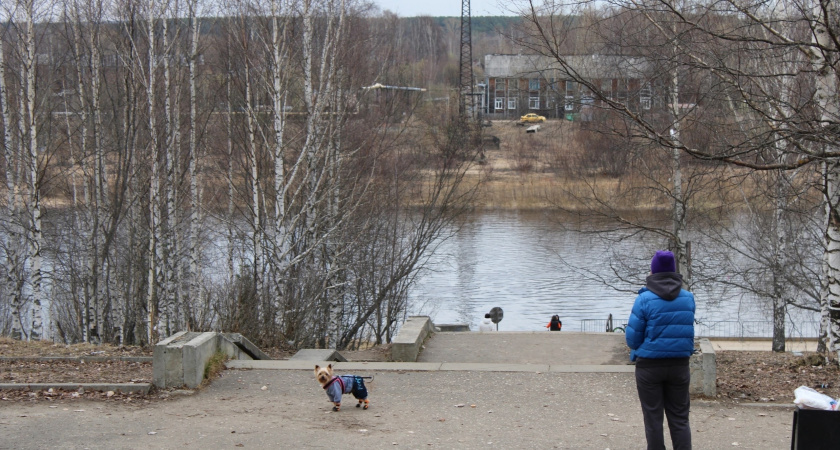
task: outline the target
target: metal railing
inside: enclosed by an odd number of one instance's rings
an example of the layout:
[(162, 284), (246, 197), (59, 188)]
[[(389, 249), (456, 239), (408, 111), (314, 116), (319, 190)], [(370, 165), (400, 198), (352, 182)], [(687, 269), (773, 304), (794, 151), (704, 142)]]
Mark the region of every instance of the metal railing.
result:
[(580, 322), (580, 331), (585, 332), (604, 332), (623, 331), (627, 324), (626, 322), (615, 322), (611, 317), (607, 319), (582, 319)]
[[(773, 335), (773, 321), (720, 321), (716, 322), (706, 322), (695, 324), (695, 335), (702, 337), (721, 337), (744, 338), (771, 338)], [(817, 338), (819, 335), (819, 321), (804, 321), (806, 322), (786, 323), (785, 337), (789, 338)]]
[[(773, 338), (773, 321), (717, 321), (715, 322), (703, 322), (695, 324), (695, 337), (740, 338)], [(580, 332), (623, 332), (628, 322), (615, 322), (611, 315), (606, 319), (580, 319)], [(819, 321), (806, 321), (786, 324), (786, 338), (817, 338), (819, 334)]]

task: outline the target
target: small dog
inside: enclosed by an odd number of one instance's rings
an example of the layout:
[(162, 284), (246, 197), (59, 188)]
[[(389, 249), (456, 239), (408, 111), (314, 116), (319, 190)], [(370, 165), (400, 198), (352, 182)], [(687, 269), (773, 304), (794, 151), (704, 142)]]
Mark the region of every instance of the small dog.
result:
[(373, 380), (373, 377), (364, 377), (352, 375), (337, 376), (333, 374), (333, 369), (331, 363), (326, 367), (322, 367), (315, 365), (314, 373), (316, 378), (326, 392), (330, 401), (334, 403), (333, 411), (340, 411), (342, 394), (352, 393), (354, 397), (359, 400), (356, 407), (363, 407), (366, 411), (369, 407), (368, 392), (363, 380), (366, 378)]

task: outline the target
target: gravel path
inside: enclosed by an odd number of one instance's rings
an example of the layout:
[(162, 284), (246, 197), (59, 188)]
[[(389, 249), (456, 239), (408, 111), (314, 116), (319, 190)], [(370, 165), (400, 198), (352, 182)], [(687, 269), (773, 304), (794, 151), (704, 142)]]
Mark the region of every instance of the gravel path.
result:
[[(27, 403), (0, 402), (0, 448), (285, 448), (535, 448), (622, 449), (644, 448), (643, 426), (632, 374), (453, 372), (379, 372), (369, 385), (371, 408), (366, 411), (352, 407), (352, 399), (345, 398), (345, 407), (336, 414), (310, 371), (282, 370), (228, 370), (209, 387), (192, 396), (137, 406), (113, 402), (66, 401)], [(765, 405), (760, 407), (693, 401), (691, 417), (695, 449), (747, 448), (760, 449), (790, 447), (792, 408)]]

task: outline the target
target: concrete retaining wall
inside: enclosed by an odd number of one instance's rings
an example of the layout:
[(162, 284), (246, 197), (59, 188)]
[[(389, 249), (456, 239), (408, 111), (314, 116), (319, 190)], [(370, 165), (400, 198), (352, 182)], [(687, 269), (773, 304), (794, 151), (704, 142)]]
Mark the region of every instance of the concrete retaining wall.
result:
[(232, 359), (241, 360), (270, 360), (271, 358), (243, 336), (238, 333), (220, 333), (219, 349)]
[(716, 357), (714, 349), (709, 339), (704, 338), (699, 340), (700, 352), (692, 356), (690, 360), (690, 370), (691, 374), (690, 391), (691, 395), (703, 395), (709, 397), (716, 397)]
[(218, 351), (225, 353), (229, 358), (252, 360), (256, 357), (268, 359), (268, 357), (243, 337), (237, 334), (225, 335), (214, 332), (179, 332), (160, 342), (155, 346), (153, 354), (153, 384), (160, 388), (186, 387), (195, 388), (200, 386), (204, 378), (205, 367), (212, 356)]
[(393, 340), (391, 348), (391, 360), (399, 362), (416, 362), (418, 356), (423, 343), (434, 331), (434, 326), (429, 316), (410, 316), (406, 320)]

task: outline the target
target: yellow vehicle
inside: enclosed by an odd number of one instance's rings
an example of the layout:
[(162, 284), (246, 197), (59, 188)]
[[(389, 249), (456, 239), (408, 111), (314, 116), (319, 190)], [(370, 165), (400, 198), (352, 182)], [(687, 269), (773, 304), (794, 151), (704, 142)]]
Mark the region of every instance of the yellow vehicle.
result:
[(545, 122), (547, 119), (543, 116), (538, 115), (534, 113), (529, 113), (525, 115), (520, 117), (520, 122), (521, 124), (528, 123), (536, 123)]

